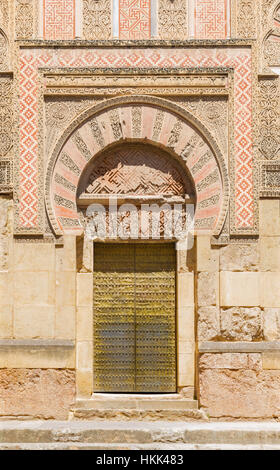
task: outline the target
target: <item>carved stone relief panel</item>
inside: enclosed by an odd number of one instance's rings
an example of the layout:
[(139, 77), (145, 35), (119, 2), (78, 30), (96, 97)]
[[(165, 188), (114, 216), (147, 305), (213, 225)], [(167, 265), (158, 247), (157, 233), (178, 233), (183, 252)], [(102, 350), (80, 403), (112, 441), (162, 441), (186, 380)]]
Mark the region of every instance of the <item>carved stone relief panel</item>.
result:
[(111, 0), (83, 0), (83, 35), (86, 40), (93, 40), (97, 39), (101, 40), (110, 39), (112, 35), (112, 4)]
[(266, 197), (273, 198), (271, 197), (280, 198), (280, 164), (279, 160), (274, 162), (266, 162), (261, 165), (261, 172), (260, 174), (261, 180), (260, 197)]
[(7, 74), (1, 74), (0, 77), (0, 192), (2, 193), (11, 192), (12, 186), (12, 163), (13, 141), (13, 105), (12, 78)]
[(280, 157), (280, 111), (279, 113), (280, 105), (279, 80), (278, 78), (265, 78), (260, 80), (259, 85), (259, 109), (258, 122), (259, 126), (258, 149), (258, 156), (262, 159), (274, 160)]
[(15, 23), (16, 39), (32, 39), (34, 32), (35, 13), (35, 9), (34, 0), (16, 0), (15, 9)]
[(8, 71), (9, 69), (9, 59), (8, 46), (8, 42), (6, 37), (2, 31), (0, 29), (0, 71)]
[(257, 30), (257, 19), (256, 10), (257, 4), (256, 0), (237, 0), (236, 23), (236, 36), (242, 38), (255, 38)]
[(263, 3), (262, 16), (261, 14), (262, 22), (262, 29), (263, 33), (262, 35), (263, 45), (262, 43), (263, 51), (263, 60), (264, 58), (263, 69), (265, 70), (269, 70), (270, 66), (280, 66), (280, 1), (265, 0)]
[(159, 0), (158, 9), (158, 34), (160, 39), (187, 39), (187, 0)]
[(228, 130), (228, 101), (227, 97), (218, 96), (208, 97), (200, 97), (196, 96), (194, 97), (188, 97), (182, 100), (181, 98), (172, 98), (172, 100), (199, 118), (207, 127), (211, 132), (211, 133), (216, 139), (224, 155), (228, 156), (228, 137), (229, 139)]
[(7, 33), (7, 35), (9, 35), (10, 27), (10, 13), (9, 4), (10, 4), (9, 0), (0, 0), (0, 27), (4, 29)]
[(73, 119), (88, 108), (101, 101), (101, 98), (71, 97), (56, 97), (52, 98), (46, 98), (45, 105), (45, 146), (48, 152), (49, 153), (54, 146), (59, 136), (69, 125)]

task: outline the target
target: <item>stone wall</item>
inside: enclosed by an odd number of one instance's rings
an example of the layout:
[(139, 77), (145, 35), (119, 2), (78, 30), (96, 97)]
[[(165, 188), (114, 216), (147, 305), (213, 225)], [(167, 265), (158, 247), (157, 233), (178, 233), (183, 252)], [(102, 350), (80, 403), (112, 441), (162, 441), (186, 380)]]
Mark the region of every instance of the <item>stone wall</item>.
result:
[(10, 218), (11, 220), (12, 202), (6, 197), (1, 197), (0, 202), (0, 242), (1, 246), (0, 297), (0, 417), (40, 418), (45, 419), (68, 419), (69, 410), (75, 396), (75, 352), (74, 345), (76, 322), (76, 260), (75, 239), (65, 236), (63, 245), (30, 240), (12, 239)]
[(205, 410), (209, 417), (216, 418), (226, 418), (267, 419), (280, 417), (280, 364), (278, 360), (277, 370), (273, 369), (273, 364), (268, 362), (268, 356), (263, 359), (262, 354), (258, 353), (247, 354), (243, 353), (223, 353), (221, 354), (202, 354), (199, 361), (200, 373), (199, 377), (200, 397), (200, 405)]
[[(280, 310), (280, 211), (279, 200), (260, 200), (260, 236), (258, 241), (250, 244), (232, 244), (217, 249), (209, 248), (204, 253), (204, 266), (198, 255), (199, 264), (197, 307), (198, 314), (199, 366), (199, 392), (200, 404), (211, 418), (239, 418), (258, 419), (278, 418), (280, 414), (280, 362), (279, 358)], [(212, 266), (212, 273), (202, 271), (203, 266), (209, 270)], [(219, 291), (219, 302), (214, 294)], [(249, 347), (254, 353), (246, 353)], [(217, 269), (220, 282), (217, 283)], [(217, 259), (213, 266), (213, 258)], [(209, 353), (202, 353), (209, 349)]]
[(75, 394), (75, 371), (67, 369), (62, 370), (52, 369), (24, 369), (0, 369), (0, 419), (9, 418), (9, 417), (29, 419), (58, 419), (63, 420), (68, 419), (69, 409), (74, 400)]

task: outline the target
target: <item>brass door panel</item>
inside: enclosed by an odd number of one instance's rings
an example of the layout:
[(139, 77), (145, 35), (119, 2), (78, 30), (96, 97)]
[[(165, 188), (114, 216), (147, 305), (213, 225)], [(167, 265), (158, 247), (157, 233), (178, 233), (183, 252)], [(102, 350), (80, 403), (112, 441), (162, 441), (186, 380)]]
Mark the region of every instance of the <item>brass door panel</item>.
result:
[(173, 244), (95, 244), (94, 263), (94, 391), (107, 392), (170, 393), (176, 391), (176, 353), (175, 322), (175, 252)]

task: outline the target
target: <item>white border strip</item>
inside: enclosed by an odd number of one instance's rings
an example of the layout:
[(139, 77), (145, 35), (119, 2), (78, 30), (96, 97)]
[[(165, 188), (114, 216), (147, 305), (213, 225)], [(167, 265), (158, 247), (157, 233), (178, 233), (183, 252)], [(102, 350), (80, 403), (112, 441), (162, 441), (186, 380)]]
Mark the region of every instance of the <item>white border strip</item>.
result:
[(113, 0), (113, 12), (112, 16), (113, 30), (113, 38), (115, 39), (119, 39), (119, 0)]
[(44, 17), (43, 4), (43, 0), (38, 0), (38, 39), (44, 39)]
[(189, 28), (189, 39), (194, 39), (195, 33), (195, 0), (188, 0), (188, 12), (189, 20), (188, 24)]
[(231, 0), (227, 0), (226, 11), (226, 26), (227, 30), (226, 33), (226, 37), (228, 40), (231, 36)]
[(83, 19), (83, 13), (82, 15), (83, 9), (82, 0), (75, 0), (75, 39), (82, 39), (82, 35), (83, 33), (82, 29)]
[(157, 38), (158, 36), (158, 1), (156, 0), (151, 0), (151, 38)]

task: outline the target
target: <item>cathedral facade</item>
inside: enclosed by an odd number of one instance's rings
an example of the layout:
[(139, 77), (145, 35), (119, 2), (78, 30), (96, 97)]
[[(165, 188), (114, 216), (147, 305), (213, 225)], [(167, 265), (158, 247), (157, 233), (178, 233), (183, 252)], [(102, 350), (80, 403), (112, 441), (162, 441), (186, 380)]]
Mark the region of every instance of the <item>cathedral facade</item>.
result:
[[(106, 417), (252, 419), (280, 418), (280, 0), (0, 0), (0, 417), (57, 419)], [(181, 219), (189, 229), (184, 239), (164, 226), (166, 207), (173, 222), (182, 207)], [(152, 215), (158, 223), (158, 233), (153, 233)]]

